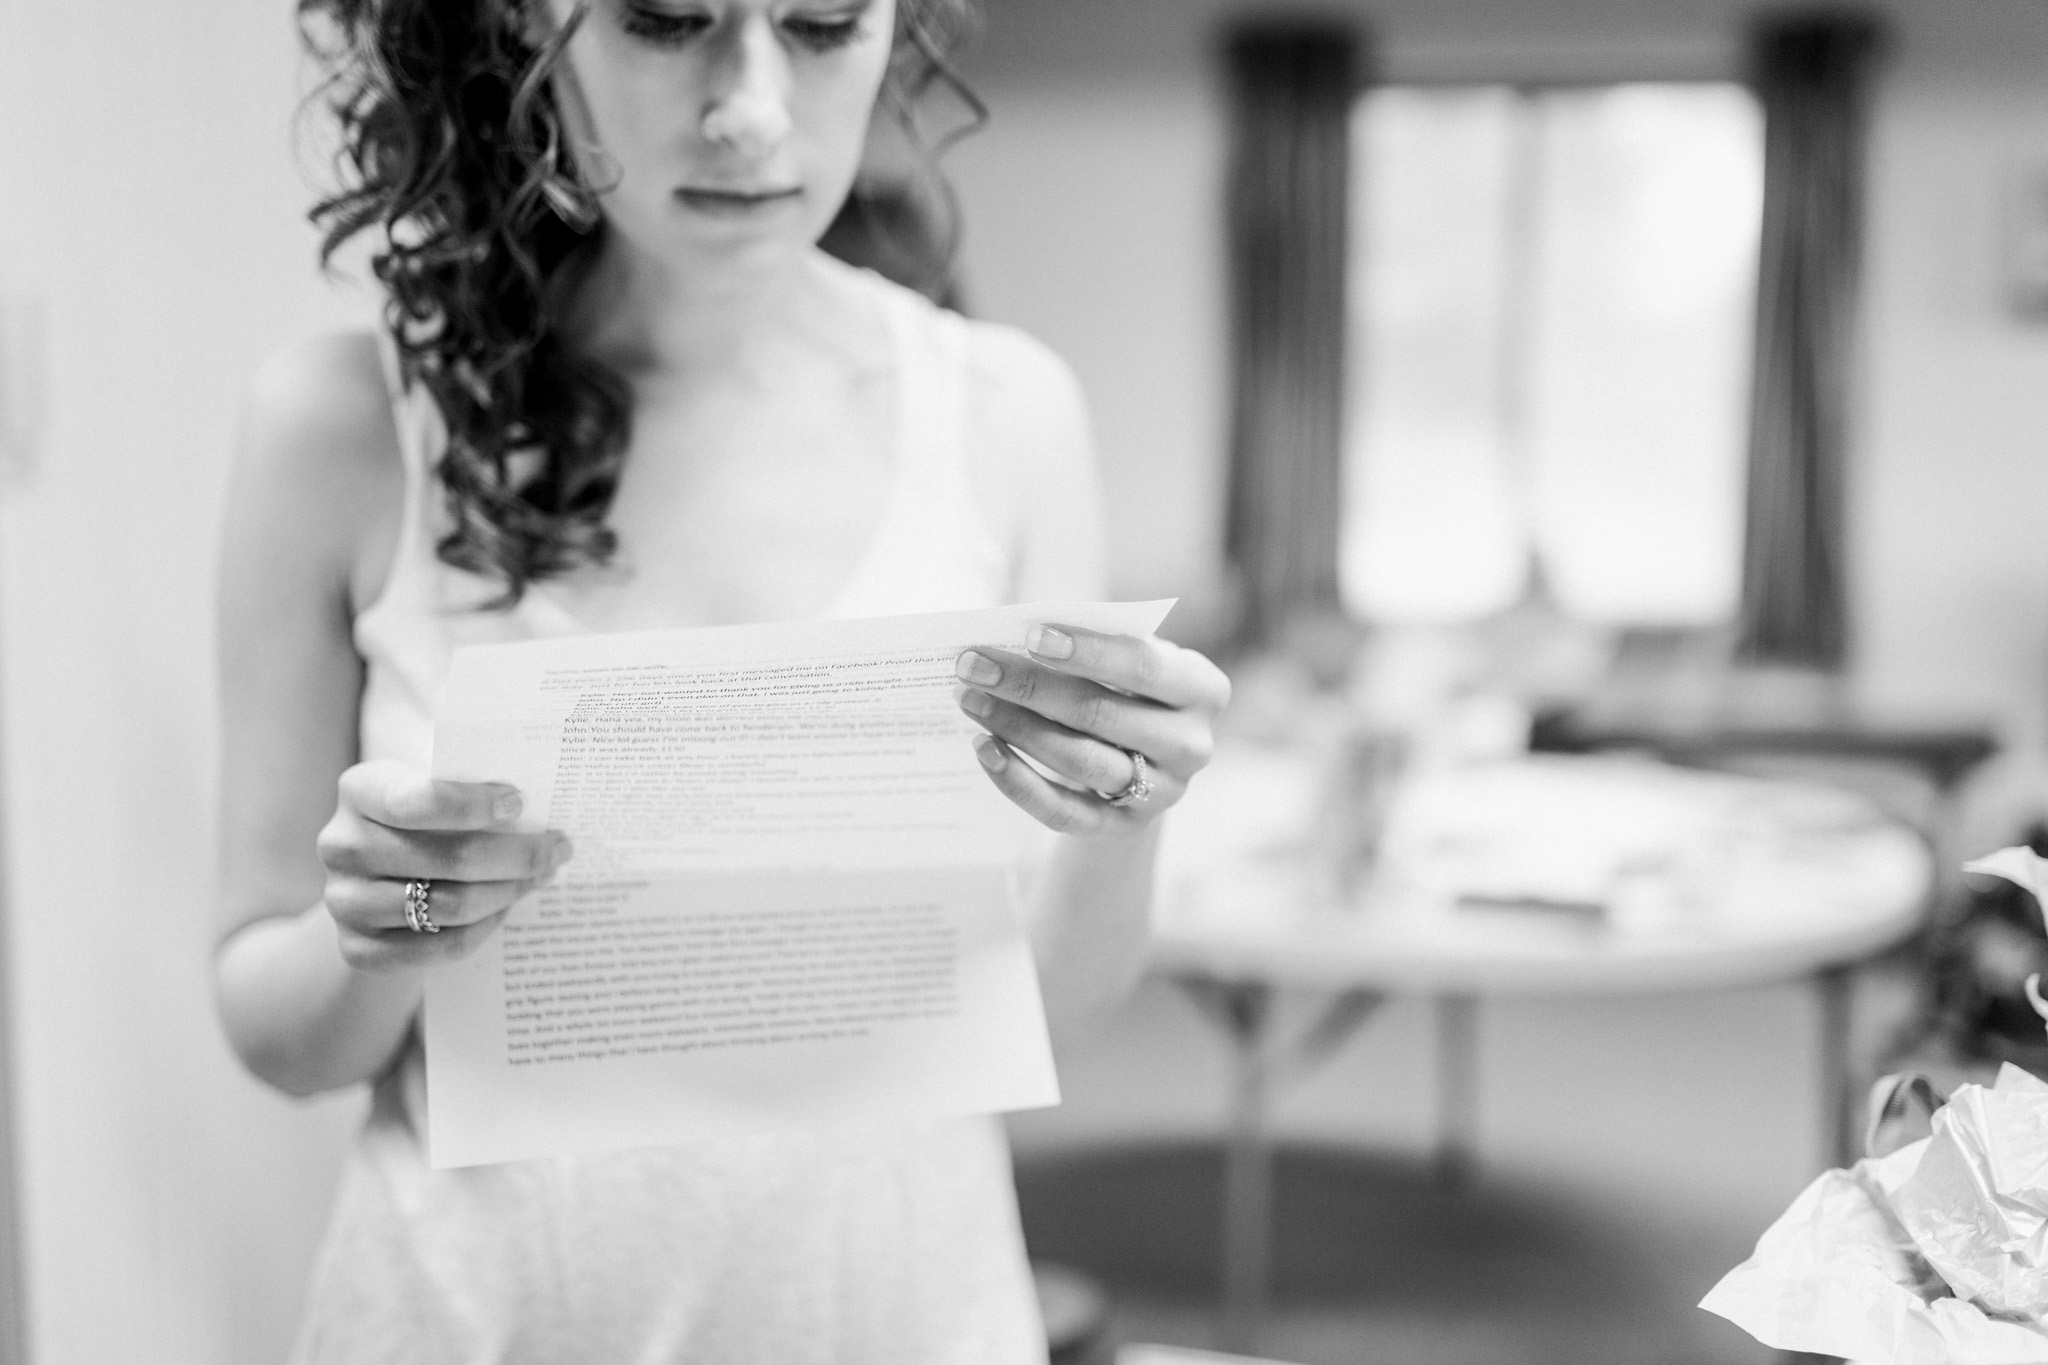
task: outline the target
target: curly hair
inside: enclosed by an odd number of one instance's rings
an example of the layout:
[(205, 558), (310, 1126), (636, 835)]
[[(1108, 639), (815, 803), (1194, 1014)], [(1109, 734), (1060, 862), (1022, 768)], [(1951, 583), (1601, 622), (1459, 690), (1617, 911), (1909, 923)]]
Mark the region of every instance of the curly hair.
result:
[[(617, 373), (564, 344), (557, 329), (593, 263), (605, 230), (585, 186), (571, 200), (563, 126), (549, 78), (586, 9), (580, 2), (570, 20), (537, 46), (528, 35), (520, 6), (545, 0), (298, 0), (300, 33), (328, 72), (321, 96), (340, 127), (340, 188), (316, 204), (308, 216), (323, 231), (322, 263), (360, 232), (376, 233), (371, 266), (386, 294), (385, 323), (396, 344), (405, 381), (427, 389), (448, 432), (438, 469), (452, 524), (436, 547), (443, 562), (502, 582), (498, 606), (516, 604), (530, 583), (610, 559), (617, 541), (606, 522), (631, 432), (631, 393)], [(984, 113), (951, 64), (952, 55), (974, 26), (976, 0), (899, 0), (893, 46), (880, 105), (918, 137), (913, 111), (933, 85), (948, 85), (964, 99), (976, 124)]]

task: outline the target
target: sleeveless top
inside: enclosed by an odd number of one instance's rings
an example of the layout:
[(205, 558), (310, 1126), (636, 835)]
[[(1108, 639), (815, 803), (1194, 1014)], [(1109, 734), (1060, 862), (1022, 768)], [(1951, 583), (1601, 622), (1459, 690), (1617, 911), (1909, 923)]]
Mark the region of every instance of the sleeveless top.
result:
[[(292, 1360), (303, 1365), (552, 1365), (570, 1361), (692, 1365), (1044, 1365), (1046, 1349), (1018, 1223), (1006, 1143), (993, 1117), (822, 1131), (448, 1170), (426, 1166), (423, 1061), (416, 1041), (373, 1091), (370, 1116), (346, 1164)], [(893, 483), (877, 535), (827, 616), (977, 608), (1009, 601), (1013, 567), (982, 519), (966, 470), (965, 322), (866, 272), (848, 272), (887, 320), (894, 365)], [(435, 700), (453, 648), (462, 644), (584, 633), (565, 601), (540, 584), (510, 610), (478, 611), (496, 586), (441, 563), (433, 550), (447, 519), (434, 467), (446, 435), (425, 390), (402, 387), (388, 340), (383, 348), (406, 474), (403, 519), (386, 585), (353, 626), (367, 668), (360, 715), (361, 756), (429, 763)]]

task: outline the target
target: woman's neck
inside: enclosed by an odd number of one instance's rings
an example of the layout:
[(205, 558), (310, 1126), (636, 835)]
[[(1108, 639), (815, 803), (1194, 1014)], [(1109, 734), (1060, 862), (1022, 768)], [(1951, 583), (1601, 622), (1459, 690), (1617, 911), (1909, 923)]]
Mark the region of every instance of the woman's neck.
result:
[(688, 270), (639, 250), (611, 233), (582, 289), (568, 328), (579, 346), (631, 378), (703, 373), (741, 363), (760, 346), (817, 320), (818, 273), (810, 251), (736, 253), (728, 260)]

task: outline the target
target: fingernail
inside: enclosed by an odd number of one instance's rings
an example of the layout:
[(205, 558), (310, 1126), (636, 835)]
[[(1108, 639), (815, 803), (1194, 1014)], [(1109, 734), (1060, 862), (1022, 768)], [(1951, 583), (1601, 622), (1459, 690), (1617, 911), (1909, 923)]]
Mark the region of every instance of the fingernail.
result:
[(572, 843), (566, 836), (556, 835), (550, 854), (551, 862), (551, 871), (562, 866), (573, 857), (574, 851)]
[(976, 738), (974, 744), (977, 757), (982, 766), (991, 773), (1001, 773), (1007, 765), (1008, 760), (1000, 745), (993, 737), (984, 735)]
[(963, 687), (957, 690), (957, 700), (962, 709), (977, 717), (985, 717), (991, 712), (993, 699), (986, 693), (976, 689)]
[(1038, 625), (1032, 627), (1027, 636), (1027, 647), (1031, 653), (1048, 659), (1063, 660), (1072, 657), (1075, 647), (1072, 637), (1053, 627)]
[(517, 818), (524, 806), (518, 791), (508, 789), (499, 793), (494, 800), (492, 809), (494, 818), (500, 821), (507, 821)]
[(969, 651), (961, 654), (956, 662), (956, 675), (964, 680), (982, 685), (991, 685), (1001, 680), (1001, 670), (994, 662), (975, 652)]

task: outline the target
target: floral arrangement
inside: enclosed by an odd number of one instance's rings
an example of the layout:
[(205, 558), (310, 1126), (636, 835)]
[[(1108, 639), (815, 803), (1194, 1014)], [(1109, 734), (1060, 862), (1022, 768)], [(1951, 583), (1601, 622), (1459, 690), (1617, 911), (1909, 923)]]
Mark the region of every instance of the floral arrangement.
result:
[[(1929, 1136), (1817, 1178), (1761, 1237), (1752, 1256), (1722, 1279), (1701, 1303), (1772, 1347), (1844, 1357), (1872, 1365), (2048, 1365), (2048, 1083), (2008, 1063), (1990, 1086), (1962, 1084), (1933, 1112)], [(2004, 849), (1964, 868), (2003, 877), (2030, 890), (2048, 915), (2048, 861), (2024, 847)], [(1873, 1106), (1879, 1115), (1913, 1086), (1891, 1076), (1880, 1082)], [(2037, 976), (2027, 981), (2028, 1000), (2048, 1020)]]

